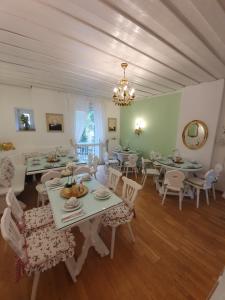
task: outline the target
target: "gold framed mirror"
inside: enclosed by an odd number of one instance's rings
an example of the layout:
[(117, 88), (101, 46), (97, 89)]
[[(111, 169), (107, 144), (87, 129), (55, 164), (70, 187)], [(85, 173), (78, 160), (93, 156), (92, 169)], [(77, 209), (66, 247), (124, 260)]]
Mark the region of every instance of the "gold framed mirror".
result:
[(206, 124), (202, 121), (198, 120), (194, 120), (190, 122), (184, 127), (184, 129), (182, 135), (183, 142), (184, 144), (187, 148), (195, 150), (200, 148), (206, 143), (208, 136), (208, 128)]

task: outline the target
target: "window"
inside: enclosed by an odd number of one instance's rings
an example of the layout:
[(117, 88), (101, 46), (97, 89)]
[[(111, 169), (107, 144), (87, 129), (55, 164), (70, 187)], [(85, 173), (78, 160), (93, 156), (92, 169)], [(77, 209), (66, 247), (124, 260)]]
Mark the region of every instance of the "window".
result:
[(79, 143), (87, 143), (91, 144), (95, 143), (95, 123), (94, 112), (90, 107), (90, 109), (87, 114), (87, 118), (85, 123), (83, 132), (81, 137)]
[(19, 131), (31, 131), (35, 130), (34, 121), (33, 110), (29, 109), (16, 108), (15, 110), (16, 122), (16, 130)]

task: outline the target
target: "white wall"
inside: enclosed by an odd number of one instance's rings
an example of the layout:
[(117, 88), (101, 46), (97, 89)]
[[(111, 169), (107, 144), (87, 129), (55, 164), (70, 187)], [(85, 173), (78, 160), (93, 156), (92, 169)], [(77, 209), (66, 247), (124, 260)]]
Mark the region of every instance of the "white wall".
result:
[[(205, 167), (207, 169), (210, 167), (211, 163), (215, 140), (218, 121), (220, 112), (224, 86), (224, 79), (208, 83), (204, 83), (194, 86), (184, 88), (183, 90), (180, 107), (180, 112), (178, 124), (178, 131), (176, 147), (179, 149), (183, 157), (194, 160), (200, 161)], [(195, 150), (191, 150), (186, 147), (183, 143), (182, 139), (182, 135), (183, 129), (187, 123), (191, 121), (196, 119), (204, 122), (207, 124), (209, 133), (208, 138), (206, 144), (202, 148)]]
[[(6, 85), (0, 85), (0, 142), (6, 142), (8, 141), (13, 142), (19, 152), (36, 150), (43, 148), (60, 145), (69, 146), (69, 139), (73, 137), (73, 109), (75, 101), (81, 101), (86, 97), (73, 94), (68, 94), (51, 90), (36, 88), (25, 88)], [(15, 108), (33, 108), (36, 131), (20, 132), (16, 132), (15, 119)], [(52, 132), (47, 132), (46, 125), (46, 113), (60, 113), (64, 114), (64, 133)], [(105, 107), (105, 112), (106, 121), (108, 117), (116, 117), (119, 123), (119, 109), (110, 101), (102, 100)], [(112, 134), (108, 132), (106, 127), (106, 138), (112, 137)], [(119, 129), (116, 134), (113, 135), (119, 136)]]
[[(224, 133), (223, 135), (223, 131), (225, 127), (225, 90), (224, 92), (223, 100), (222, 104), (218, 126), (217, 132), (216, 141), (213, 154), (212, 162), (212, 166), (215, 166), (216, 163), (218, 163), (222, 164), (225, 169), (225, 135)], [(221, 175), (218, 181), (217, 186), (216, 188), (220, 190), (225, 191), (225, 170), (221, 173)]]

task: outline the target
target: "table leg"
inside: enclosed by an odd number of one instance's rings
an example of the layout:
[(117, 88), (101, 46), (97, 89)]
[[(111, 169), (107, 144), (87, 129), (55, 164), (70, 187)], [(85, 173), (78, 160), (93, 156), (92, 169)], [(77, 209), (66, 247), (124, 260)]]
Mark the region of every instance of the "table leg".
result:
[(102, 257), (109, 254), (109, 250), (108, 249), (100, 237), (98, 233), (98, 228), (101, 218), (101, 216), (100, 216), (90, 221), (88, 221), (78, 226), (80, 231), (83, 235), (85, 239), (82, 249), (81, 253), (77, 260), (76, 267), (75, 276), (76, 276), (81, 272), (82, 268), (83, 265), (87, 257), (88, 252), (89, 248), (93, 246), (95, 249), (100, 255)]

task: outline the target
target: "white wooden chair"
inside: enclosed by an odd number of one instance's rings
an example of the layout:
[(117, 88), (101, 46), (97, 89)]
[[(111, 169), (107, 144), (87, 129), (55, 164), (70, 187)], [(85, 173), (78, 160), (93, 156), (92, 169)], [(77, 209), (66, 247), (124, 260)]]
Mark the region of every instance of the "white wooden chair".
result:
[(46, 182), (55, 178), (59, 178), (61, 177), (61, 173), (53, 170), (48, 172), (43, 175), (42, 175), (41, 179), (41, 183), (36, 185), (36, 189), (38, 193), (37, 206), (37, 208), (40, 204), (40, 202), (42, 206), (45, 205), (45, 201), (49, 200), (48, 199), (48, 196), (47, 191), (45, 185)]
[(211, 188), (212, 190), (213, 185), (216, 180), (217, 176), (214, 170), (212, 169), (208, 171), (207, 171), (204, 177), (205, 178), (193, 177), (189, 178), (185, 180), (185, 183), (189, 185), (195, 189), (197, 193), (197, 198), (196, 207), (199, 208), (199, 203), (200, 191), (203, 190), (205, 191), (207, 205), (209, 205), (209, 197), (208, 192)]
[[(60, 262), (64, 261), (69, 271), (68, 266), (73, 258), (75, 243), (73, 235), (68, 231), (56, 231), (53, 227), (49, 226), (40, 229), (32, 232), (28, 237), (23, 236), (20, 232), (18, 227), (11, 217), (11, 212), (10, 208), (6, 208), (1, 219), (1, 230), (2, 236), (17, 255), (17, 266), (21, 266), (20, 272), (24, 271), (27, 276), (34, 274), (34, 278), (32, 287), (31, 300), (36, 300), (36, 295), (40, 273), (45, 271), (53, 267)], [(72, 278), (75, 281), (74, 275)]]
[(105, 165), (108, 170), (109, 167), (113, 167), (118, 168), (119, 166), (119, 161), (117, 159), (111, 158), (110, 159), (109, 154), (110, 153), (106, 152), (104, 153), (104, 157), (103, 157)]
[(130, 169), (132, 170), (130, 171), (135, 173), (136, 180), (137, 178), (137, 165), (138, 155), (134, 154), (130, 154), (128, 157), (128, 161), (124, 162), (124, 166), (126, 175), (127, 178), (128, 174), (129, 169)]
[(120, 178), (122, 175), (122, 173), (117, 170), (113, 168), (109, 167), (108, 172), (109, 170), (107, 182), (107, 187), (113, 190), (114, 193), (116, 193), (116, 192)]
[(212, 187), (213, 195), (214, 200), (216, 200), (215, 186), (218, 181), (219, 178), (223, 170), (223, 165), (219, 163), (218, 163), (214, 166), (214, 170), (216, 175), (215, 181), (212, 183)]
[(134, 203), (136, 199), (139, 190), (142, 189), (142, 186), (136, 182), (123, 176), (122, 179), (124, 181), (122, 195), (123, 203), (113, 208), (107, 213), (102, 217), (102, 223), (104, 226), (108, 226), (112, 227), (111, 248), (110, 258), (113, 259), (114, 254), (114, 250), (115, 240), (116, 229), (118, 226), (126, 223), (128, 226), (129, 231), (133, 242), (135, 242), (135, 238), (132, 230), (130, 222), (131, 222), (134, 215)]
[(92, 175), (91, 168), (88, 166), (81, 166), (75, 169), (77, 170), (74, 171), (74, 175), (87, 174)]
[(88, 166), (91, 167), (92, 165), (93, 160), (94, 156), (92, 153), (89, 153), (88, 156)]
[(24, 234), (28, 234), (34, 230), (38, 229), (45, 226), (53, 223), (53, 218), (50, 206), (49, 204), (36, 208), (31, 209), (24, 212), (12, 189), (10, 189), (7, 194), (6, 197), (6, 202), (8, 206), (11, 210), (12, 214), (18, 225), (20, 229)]
[(155, 183), (157, 183), (157, 177), (159, 177), (160, 173), (158, 169), (157, 169), (152, 166), (152, 168), (146, 168), (146, 163), (151, 164), (152, 164), (151, 161), (147, 160), (147, 162), (143, 157), (141, 158), (142, 164), (142, 175), (143, 175), (141, 184), (143, 185), (141, 186), (144, 186), (147, 178), (147, 176), (152, 176), (154, 180)]
[(99, 163), (99, 159), (98, 156), (95, 155), (93, 158), (91, 166), (91, 172), (95, 177), (96, 179), (97, 168)]
[(179, 195), (179, 210), (182, 210), (183, 193), (184, 185), (184, 181), (185, 177), (184, 173), (178, 170), (172, 170), (166, 172), (164, 182), (164, 195), (162, 201), (162, 205), (164, 205), (167, 193), (169, 190), (172, 191), (177, 192)]

